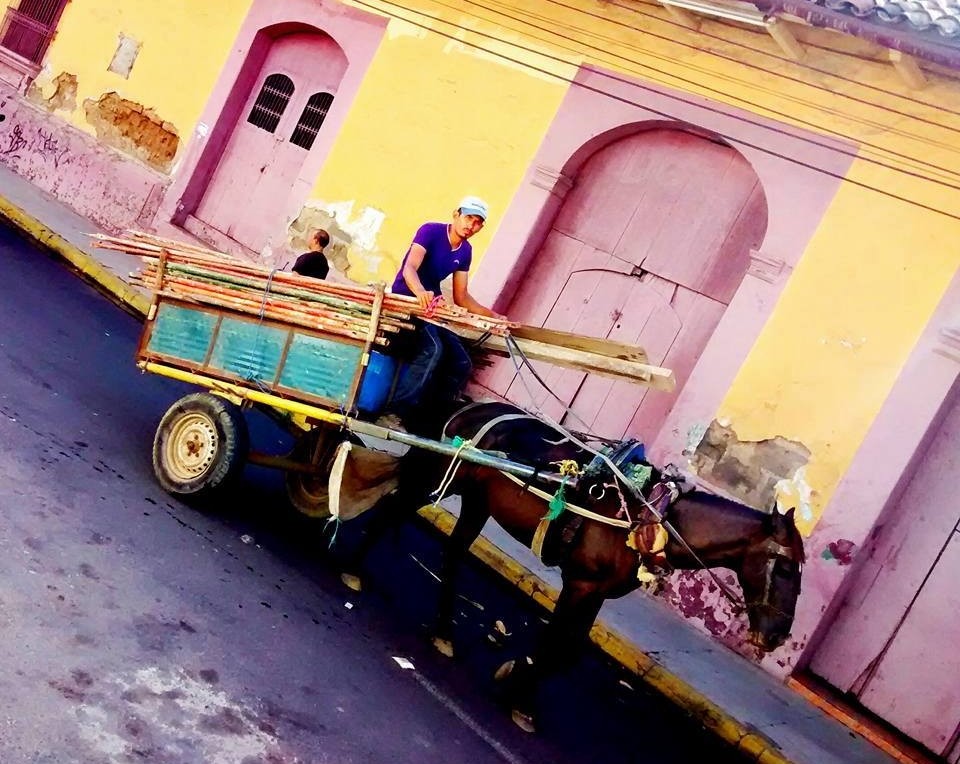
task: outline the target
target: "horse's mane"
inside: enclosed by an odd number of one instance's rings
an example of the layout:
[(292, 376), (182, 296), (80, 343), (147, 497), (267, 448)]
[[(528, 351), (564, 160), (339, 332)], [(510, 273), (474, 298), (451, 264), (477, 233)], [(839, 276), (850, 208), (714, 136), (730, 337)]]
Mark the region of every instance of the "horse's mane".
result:
[[(773, 514), (758, 510), (736, 501), (703, 490), (695, 489), (683, 493), (683, 498), (702, 507), (720, 512), (724, 511), (734, 513), (752, 513), (760, 516), (772, 526), (774, 518)], [(789, 519), (788, 542), (794, 559), (800, 562), (805, 561), (805, 554), (802, 536), (794, 523), (791, 515)]]

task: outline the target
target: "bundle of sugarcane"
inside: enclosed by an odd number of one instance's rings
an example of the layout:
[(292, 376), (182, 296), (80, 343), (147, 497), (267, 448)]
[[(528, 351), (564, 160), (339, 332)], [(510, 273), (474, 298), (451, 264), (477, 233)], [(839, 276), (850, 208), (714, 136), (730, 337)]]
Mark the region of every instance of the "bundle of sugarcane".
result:
[[(131, 275), (132, 282), (162, 296), (231, 310), (361, 340), (366, 337), (377, 293), (375, 288), (319, 280), (254, 264), (211, 250), (139, 232), (130, 232), (129, 238), (95, 235), (95, 246), (140, 256), (145, 264), (141, 271)], [(375, 342), (380, 345), (388, 344), (390, 335), (412, 327), (411, 317), (422, 317), (456, 331), (469, 329), (504, 336), (512, 325), (505, 321), (472, 314), (462, 308), (444, 303), (423, 309), (415, 298), (387, 293), (383, 297)]]

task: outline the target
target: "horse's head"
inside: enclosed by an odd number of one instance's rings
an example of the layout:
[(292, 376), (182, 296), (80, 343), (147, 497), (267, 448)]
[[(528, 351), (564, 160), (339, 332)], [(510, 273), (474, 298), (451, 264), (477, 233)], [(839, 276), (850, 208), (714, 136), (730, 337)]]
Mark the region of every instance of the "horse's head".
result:
[(794, 512), (791, 508), (785, 515), (775, 512), (767, 519), (768, 535), (750, 546), (745, 554), (740, 575), (750, 627), (749, 642), (768, 653), (786, 642), (792, 628), (797, 600), (800, 592), (802, 567), (804, 559), (802, 538), (794, 523)]

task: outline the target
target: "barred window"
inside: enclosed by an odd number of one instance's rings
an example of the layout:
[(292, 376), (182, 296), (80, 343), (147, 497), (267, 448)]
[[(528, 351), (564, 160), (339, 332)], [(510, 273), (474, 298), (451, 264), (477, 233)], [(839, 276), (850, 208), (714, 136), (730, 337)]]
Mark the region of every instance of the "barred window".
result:
[(247, 119), (248, 122), (270, 133), (274, 133), (295, 89), (293, 81), (285, 75), (276, 73), (268, 76), (265, 81)]
[(0, 27), (0, 46), (35, 64), (40, 64), (54, 35), (58, 21), (68, 0), (21, 0), (17, 8), (8, 7)]
[(291, 136), (290, 142), (307, 150), (311, 148), (334, 99), (333, 95), (329, 93), (315, 93), (309, 99)]

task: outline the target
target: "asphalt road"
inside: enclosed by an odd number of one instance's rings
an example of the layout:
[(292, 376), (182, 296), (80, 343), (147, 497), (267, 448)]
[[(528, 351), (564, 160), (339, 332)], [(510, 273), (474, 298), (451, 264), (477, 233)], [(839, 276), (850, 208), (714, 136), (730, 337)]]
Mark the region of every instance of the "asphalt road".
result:
[[(378, 547), (368, 590), (358, 596), (341, 586), (321, 524), (299, 516), (287, 505), (277, 473), (248, 468), (243, 492), (231, 506), (203, 513), (174, 501), (156, 486), (149, 461), (154, 428), (167, 407), (190, 388), (137, 371), (132, 361), (140, 324), (46, 255), (0, 226), (0, 763), (146, 762), (152, 764), (291, 764), (295, 762), (586, 763), (738, 761), (725, 747), (663, 699), (649, 693), (596, 651), (543, 689), (540, 734), (530, 737), (515, 727), (498, 704), (492, 673), (508, 652), (528, 646), (544, 613), (476, 562), (464, 575), (457, 660), (447, 660), (428, 647), (421, 625), (430, 617), (436, 586), (426, 569), (437, 569), (439, 537), (425, 526), (413, 526)], [(282, 453), (290, 443), (269, 421), (252, 421), (255, 446)], [(498, 618), (512, 635), (498, 648), (487, 638)], [(339, 542), (349, 544), (363, 518), (343, 526)], [(402, 668), (395, 658), (406, 658), (415, 668)]]

